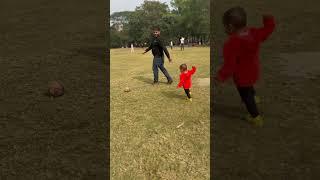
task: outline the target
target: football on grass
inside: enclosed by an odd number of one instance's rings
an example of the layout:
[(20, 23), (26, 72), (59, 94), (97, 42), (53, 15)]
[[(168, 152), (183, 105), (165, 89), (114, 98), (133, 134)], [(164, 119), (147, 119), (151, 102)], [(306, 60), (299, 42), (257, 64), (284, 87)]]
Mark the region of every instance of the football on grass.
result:
[(124, 90), (124, 92), (130, 92), (131, 91), (129, 87), (126, 87)]
[(58, 97), (63, 95), (64, 93), (64, 88), (62, 84), (60, 82), (56, 81), (53, 81), (49, 83), (48, 88), (48, 95), (54, 97)]

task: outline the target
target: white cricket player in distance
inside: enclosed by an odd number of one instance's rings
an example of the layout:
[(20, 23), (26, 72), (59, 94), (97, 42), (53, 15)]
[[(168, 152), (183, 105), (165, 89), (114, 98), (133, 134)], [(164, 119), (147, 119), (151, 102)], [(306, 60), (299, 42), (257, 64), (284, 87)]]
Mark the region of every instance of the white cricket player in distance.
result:
[(134, 46), (132, 42), (131, 45), (131, 53), (134, 53)]
[(181, 51), (185, 50), (184, 49), (185, 38), (183, 37), (181, 37), (180, 41)]

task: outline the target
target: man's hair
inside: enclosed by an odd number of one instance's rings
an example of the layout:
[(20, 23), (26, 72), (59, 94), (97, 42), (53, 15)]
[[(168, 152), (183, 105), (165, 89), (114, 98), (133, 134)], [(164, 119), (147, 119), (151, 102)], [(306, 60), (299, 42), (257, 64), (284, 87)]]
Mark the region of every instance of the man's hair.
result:
[(187, 71), (187, 65), (185, 64), (181, 64), (180, 67), (180, 69), (185, 71), (186, 69)]
[(153, 30), (156, 31), (160, 31), (160, 28), (158, 27), (153, 27)]
[(226, 25), (231, 25), (236, 28), (241, 28), (246, 26), (247, 24), (247, 15), (245, 10), (241, 7), (238, 6), (236, 7), (231, 8), (224, 13), (223, 18), (223, 24)]

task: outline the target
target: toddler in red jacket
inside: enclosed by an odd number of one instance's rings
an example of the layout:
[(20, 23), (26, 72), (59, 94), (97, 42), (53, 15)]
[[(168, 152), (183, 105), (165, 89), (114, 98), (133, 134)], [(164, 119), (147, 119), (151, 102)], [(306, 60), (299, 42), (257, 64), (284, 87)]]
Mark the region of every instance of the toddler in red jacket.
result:
[(246, 120), (258, 126), (263, 126), (263, 120), (259, 113), (256, 103), (256, 98), (254, 86), (259, 78), (260, 71), (259, 52), (261, 43), (265, 41), (274, 30), (275, 26), (275, 21), (273, 16), (269, 15), (263, 15), (263, 27), (259, 28), (247, 27), (247, 22), (246, 13), (244, 9), (240, 7), (234, 7), (225, 12), (223, 19), (223, 23), (225, 28), (225, 31), (229, 36), (224, 45), (223, 51), (224, 63), (222, 67), (215, 78), (215, 82), (219, 83), (223, 82), (232, 77), (239, 93), (250, 115), (246, 116)]
[(191, 93), (190, 89), (192, 85), (192, 76), (195, 72), (196, 71), (196, 67), (194, 66), (192, 66), (192, 70), (188, 70), (186, 64), (181, 64), (180, 67), (180, 73), (181, 71), (180, 77), (180, 81), (177, 87), (178, 88), (183, 87), (187, 96), (189, 101), (192, 101)]

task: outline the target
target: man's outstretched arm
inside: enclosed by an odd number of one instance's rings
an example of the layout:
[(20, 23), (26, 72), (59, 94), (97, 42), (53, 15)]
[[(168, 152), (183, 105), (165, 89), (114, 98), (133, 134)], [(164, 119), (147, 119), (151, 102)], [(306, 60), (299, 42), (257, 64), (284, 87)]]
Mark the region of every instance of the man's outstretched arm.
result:
[(166, 47), (166, 45), (165, 47), (161, 41), (160, 42), (159, 44), (160, 46), (164, 51), (166, 55), (170, 62), (172, 61), (172, 60), (168, 51)]
[(166, 47), (164, 45), (164, 51), (166, 55), (169, 60), (170, 62), (171, 60), (171, 58), (169, 53)]
[(144, 54), (151, 50), (152, 48), (152, 42), (150, 45), (143, 53)]

